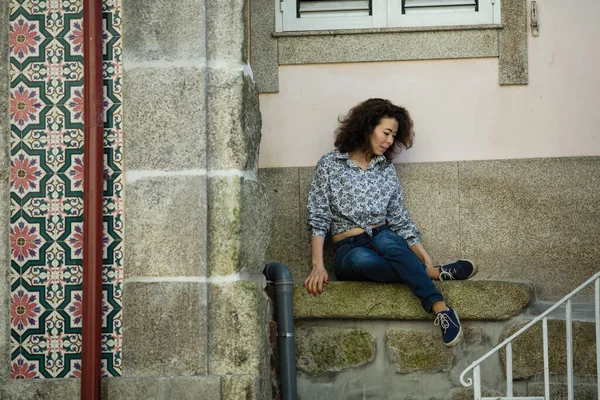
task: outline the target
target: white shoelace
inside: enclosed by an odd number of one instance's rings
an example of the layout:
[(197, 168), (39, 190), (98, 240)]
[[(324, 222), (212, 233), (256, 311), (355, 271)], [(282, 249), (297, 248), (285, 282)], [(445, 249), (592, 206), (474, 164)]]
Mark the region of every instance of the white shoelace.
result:
[(445, 280), (454, 280), (454, 274), (456, 274), (456, 270), (454, 269), (452, 269), (447, 271), (443, 270), (440, 271), (440, 280), (444, 281)]
[(441, 313), (438, 313), (434, 321), (434, 325), (440, 325), (443, 330), (445, 334), (447, 330), (450, 326), (450, 322), (451, 323), (457, 327), (459, 326), (450, 319), (446, 313), (439, 312)]

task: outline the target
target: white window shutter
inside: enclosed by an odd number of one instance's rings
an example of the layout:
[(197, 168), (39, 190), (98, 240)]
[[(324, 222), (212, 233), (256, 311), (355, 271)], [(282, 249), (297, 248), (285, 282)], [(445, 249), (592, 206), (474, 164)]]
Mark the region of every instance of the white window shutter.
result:
[[(402, 6), (402, 14), (425, 13), (446, 13), (469, 12), (478, 12), (478, 0), (404, 0)], [(487, 2), (491, 0), (483, 0)]]
[(500, 0), (276, 0), (277, 16), (277, 31), (341, 30), (348, 29), (363, 29), (389, 27), (413, 27), (463, 25), (500, 24)]
[(388, 0), (388, 20), (389, 26), (404, 26), (408, 27), (421, 26), (475, 25), (480, 24), (488, 24), (499, 23), (499, 0), (494, 1), (492, 0)]
[(371, 8), (369, 0), (346, 0), (342, 1), (334, 0), (297, 0), (297, 18), (316, 18), (339, 17), (367, 16), (371, 15)]
[(281, 4), (283, 15), (283, 31), (304, 30), (326, 30), (349, 29), (364, 29), (373, 28), (373, 4), (384, 0), (282, 0)]

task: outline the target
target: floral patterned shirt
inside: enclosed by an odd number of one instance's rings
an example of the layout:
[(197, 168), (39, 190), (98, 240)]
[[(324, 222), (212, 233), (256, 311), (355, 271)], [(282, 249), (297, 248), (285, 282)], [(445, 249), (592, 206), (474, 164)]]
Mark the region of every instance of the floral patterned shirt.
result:
[(357, 227), (363, 228), (368, 235), (373, 235), (370, 226), (385, 222), (392, 230), (404, 238), (410, 247), (420, 241), (419, 233), (406, 208), (404, 207), (402, 189), (393, 164), (387, 161), (384, 156), (374, 157), (364, 171), (345, 154), (335, 150), (323, 156), (317, 163), (310, 188), (307, 205), (308, 215), (308, 228), (314, 236), (325, 236), (329, 229), (335, 235)]

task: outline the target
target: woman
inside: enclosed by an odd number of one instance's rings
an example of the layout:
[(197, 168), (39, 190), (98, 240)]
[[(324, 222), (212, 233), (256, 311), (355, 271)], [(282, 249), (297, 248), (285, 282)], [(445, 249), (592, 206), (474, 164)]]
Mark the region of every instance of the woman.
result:
[(335, 273), (339, 280), (347, 280), (406, 283), (420, 300), (425, 311), (436, 313), (435, 324), (441, 327), (444, 344), (449, 347), (455, 346), (460, 340), (462, 332), (458, 316), (445, 302), (443, 297), (431, 280), (468, 279), (478, 271), (471, 262), (461, 260), (449, 265), (434, 267), (431, 259), (420, 242), (419, 233), (403, 203), (402, 189), (392, 162), (394, 155), (412, 146), (413, 134), (413, 122), (406, 110), (383, 99), (369, 99), (351, 109), (347, 116), (341, 120), (336, 132), (335, 149), (321, 158), (316, 167), (308, 198), (308, 227), (311, 232), (312, 272), (303, 284), (310, 294), (316, 295), (322, 293), (323, 283), (328, 283), (328, 275), (323, 264), (323, 247), (325, 234), (331, 230), (335, 251)]

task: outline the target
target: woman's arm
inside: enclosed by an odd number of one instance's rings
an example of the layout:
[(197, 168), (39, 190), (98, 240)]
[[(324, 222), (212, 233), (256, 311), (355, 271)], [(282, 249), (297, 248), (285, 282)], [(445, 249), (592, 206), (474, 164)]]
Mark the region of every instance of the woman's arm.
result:
[(329, 202), (329, 186), (328, 171), (324, 156), (317, 164), (309, 191), (307, 203), (307, 209), (308, 215), (307, 226), (312, 235), (311, 243), (312, 263), (312, 270), (304, 284), (310, 294), (316, 295), (322, 293), (323, 282), (328, 283), (328, 275), (324, 267), (323, 252), (324, 238), (329, 230), (332, 218)]
[(324, 267), (323, 256), (324, 237), (320, 236), (312, 236), (311, 241), (312, 263), (312, 271), (304, 283), (304, 285), (307, 289), (309, 293), (315, 296), (322, 293), (323, 283), (328, 283), (328, 274)]

